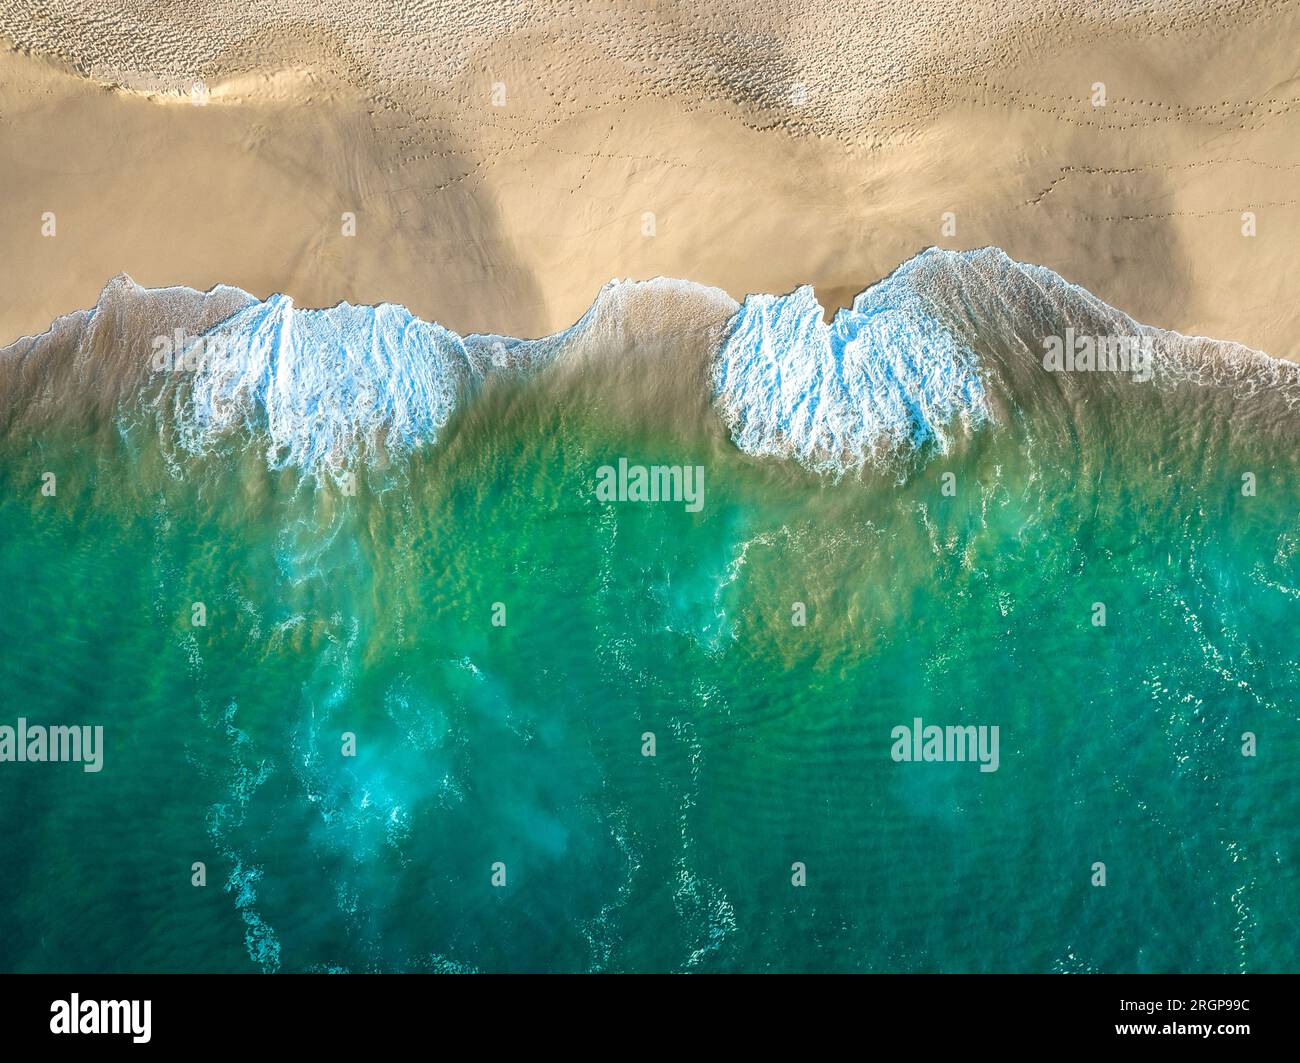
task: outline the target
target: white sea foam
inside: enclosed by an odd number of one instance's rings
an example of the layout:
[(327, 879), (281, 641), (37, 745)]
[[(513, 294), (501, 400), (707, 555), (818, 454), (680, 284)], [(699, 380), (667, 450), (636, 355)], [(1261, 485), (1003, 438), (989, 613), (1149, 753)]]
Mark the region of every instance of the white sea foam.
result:
[[(274, 469), (293, 467), (313, 475), (341, 475), (360, 455), (396, 457), (434, 443), (466, 389), (495, 374), (530, 374), (561, 357), (580, 357), (596, 348), (628, 345), (645, 331), (699, 329), (700, 304), (727, 313), (737, 305), (721, 292), (687, 282), (660, 279), (648, 282), (609, 282), (580, 321), (558, 334), (531, 340), (492, 335), (461, 336), (435, 323), (424, 322), (399, 305), (355, 306), (345, 303), (326, 309), (299, 309), (283, 294), (251, 303), (177, 352), (176, 364), (194, 367), (162, 391), (174, 410), (178, 441), (189, 453), (205, 453), (214, 440), (234, 430), (265, 433), (267, 464)], [(220, 356), (186, 359), (197, 344)]]
[[(393, 304), (300, 310), (283, 294), (261, 301), (236, 288), (144, 290), (124, 276), (110, 282), (95, 309), (61, 318), (47, 333), (18, 341), (0, 352), (0, 429), (38, 423), (42, 416), (125, 408), (130, 396), (143, 393), (158, 405), (182, 450), (200, 455), (226, 434), (244, 433), (264, 446), (269, 467), (338, 478), (364, 460), (393, 459), (436, 442), (461, 399), (492, 375), (529, 376), (556, 362), (585, 375), (589, 367), (657, 365), (656, 375), (625, 377), (631, 403), (662, 404), (667, 382), (690, 385), (703, 367), (714, 407), (740, 449), (754, 455), (787, 458), (832, 476), (928, 450), (945, 451), (961, 427), (973, 428), (1042, 391), (1049, 397), (1072, 382), (1056, 380), (1045, 390), (1039, 360), (1042, 337), (1080, 319), (1093, 329), (1155, 336), (1157, 385), (1165, 389), (1188, 383), (1223, 388), (1237, 399), (1300, 406), (1300, 367), (1230, 343), (1188, 337), (1143, 326), (1046, 268), (1019, 264), (994, 247), (964, 253), (928, 249), (867, 290), (828, 324), (809, 286), (784, 296), (752, 295), (741, 306), (719, 289), (672, 279), (609, 282), (577, 324), (540, 340), (455, 333)], [(188, 361), (151, 375), (151, 345), (180, 329), (224, 356)]]
[(909, 283), (910, 265), (858, 295), (852, 308), (839, 311), (829, 326), (811, 288), (804, 285), (787, 296), (750, 295), (732, 322), (715, 360), (712, 382), (717, 406), (738, 447), (750, 454), (792, 457), (816, 471), (838, 475), (872, 461), (934, 444), (940, 451), (948, 449), (951, 423), (959, 419), (971, 427), (989, 419), (985, 388), (975, 353), (929, 312)]
[(201, 453), (213, 437), (239, 425), (266, 430), (268, 464), (273, 468), (295, 467), (313, 473), (340, 469), (361, 445), (397, 455), (434, 441), (454, 408), (457, 392), (471, 371), (462, 339), (441, 326), (419, 320), (403, 307), (386, 304), (375, 307), (340, 305), (326, 310), (299, 310), (283, 295), (245, 308), (211, 332), (228, 356), (200, 366), (188, 388), (176, 391), (178, 435), (183, 447)]
[(838, 474), (893, 452), (913, 450), (932, 442), (944, 450), (955, 418), (976, 425), (989, 416), (976, 356), (927, 310), (908, 282), (907, 267), (866, 291), (828, 327), (809, 287), (784, 297), (752, 296), (739, 308), (721, 292), (681, 281), (611, 282), (572, 328), (535, 341), (487, 335), (462, 337), (394, 305), (301, 310), (283, 295), (247, 306), (205, 336), (233, 356), (201, 364), (188, 387), (174, 391), (179, 441), (190, 452), (202, 453), (214, 439), (236, 428), (265, 431), (268, 466), (336, 475), (355, 459), (358, 449), (395, 456), (436, 441), (465, 387), (500, 371), (530, 373), (560, 358), (600, 347), (632, 344), (642, 336), (702, 330), (701, 321), (732, 316), (712, 365), (713, 398), (738, 447), (752, 454), (792, 457), (819, 471)]

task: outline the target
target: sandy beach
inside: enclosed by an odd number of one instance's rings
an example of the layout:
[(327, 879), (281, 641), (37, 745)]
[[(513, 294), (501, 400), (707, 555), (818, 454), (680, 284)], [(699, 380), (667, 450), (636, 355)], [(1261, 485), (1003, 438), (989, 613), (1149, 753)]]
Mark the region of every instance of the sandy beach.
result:
[(1295, 182), (1300, 156), (1297, 4), (1163, 4), (1071, 22), (1035, 2), (979, 7), (979, 20), (936, 4), (711, 6), (611, 3), (478, 10), (422, 5), (383, 15), (342, 3), (323, 4), (311, 25), (279, 16), (277, 4), (216, 4), (201, 15), (158, 5), (104, 5), (96, 17), (8, 1), (0, 15), (0, 164), (5, 175), (0, 343), (44, 330), (55, 316), (92, 305), (108, 279), (123, 270), (144, 286), (235, 284), (261, 297), (282, 291), (304, 306), (393, 301), (458, 330), (537, 336), (573, 323), (608, 279), (674, 276), (721, 287), (737, 298), (811, 283), (828, 312), (926, 246), (958, 249), (997, 245), (1019, 260), (1044, 264), (1148, 324), (1240, 342), (1280, 357), (1300, 357), (1300, 314), (1286, 284), (1298, 217)]

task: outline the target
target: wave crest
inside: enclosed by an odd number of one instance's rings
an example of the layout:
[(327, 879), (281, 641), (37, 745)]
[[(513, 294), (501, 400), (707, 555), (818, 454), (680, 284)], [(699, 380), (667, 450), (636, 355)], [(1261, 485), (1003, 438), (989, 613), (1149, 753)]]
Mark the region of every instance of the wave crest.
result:
[(435, 439), (455, 408), (457, 393), (471, 374), (471, 362), (461, 337), (441, 326), (415, 318), (407, 309), (389, 304), (372, 307), (343, 304), (324, 310), (299, 310), (283, 295), (249, 306), (200, 338), (206, 348), (218, 353), (200, 363), (186, 387), (171, 389), (179, 444), (192, 453), (203, 453), (213, 438), (237, 427), (265, 429), (267, 464), (274, 469), (293, 467), (312, 472), (341, 469), (361, 445), (399, 456)]
[[(1155, 339), (1155, 401), (1204, 403), (1200, 388), (1211, 388), (1226, 415), (1293, 432), (1300, 401), (1300, 366), (1227, 342), (1184, 336), (1144, 326), (1044, 267), (1019, 264), (994, 247), (966, 253), (928, 249), (864, 292), (828, 324), (810, 286), (783, 296), (752, 295), (741, 306), (719, 289), (679, 280), (611, 281), (574, 327), (541, 339), (459, 334), (392, 304), (300, 310), (284, 295), (260, 301), (237, 287), (144, 289), (123, 275), (109, 283), (95, 308), (62, 317), (47, 332), (0, 349), (0, 430), (38, 432), (55, 419), (80, 418), (101, 431), (129, 404), (149, 403), (180, 450), (197, 456), (234, 432), (264, 441), (268, 466), (336, 479), (358, 463), (396, 458), (436, 442), (465, 395), (493, 376), (528, 377), (554, 364), (583, 379), (593, 361), (616, 370), (611, 382), (627, 401), (626, 410), (686, 415), (711, 404), (737, 447), (748, 454), (790, 459), (832, 476), (949, 448), (959, 425), (969, 429), (1036, 407), (1060, 424), (1076, 424), (1079, 414), (1104, 394), (1140, 398), (1124, 375), (1046, 373), (1041, 359), (1043, 340), (1070, 327), (1100, 335), (1134, 334)], [(164, 370), (157, 365), (158, 344), (175, 338), (175, 360)], [(196, 345), (220, 356), (189, 359)]]
[(840, 310), (828, 326), (811, 287), (805, 286), (786, 296), (749, 296), (733, 320), (715, 360), (712, 384), (718, 408), (738, 447), (750, 454), (790, 457), (819, 472), (839, 475), (872, 461), (912, 452), (930, 444), (945, 452), (949, 442), (949, 425), (958, 420), (973, 428), (991, 417), (976, 353), (930, 312), (910, 285), (907, 268), (858, 295), (851, 310)]

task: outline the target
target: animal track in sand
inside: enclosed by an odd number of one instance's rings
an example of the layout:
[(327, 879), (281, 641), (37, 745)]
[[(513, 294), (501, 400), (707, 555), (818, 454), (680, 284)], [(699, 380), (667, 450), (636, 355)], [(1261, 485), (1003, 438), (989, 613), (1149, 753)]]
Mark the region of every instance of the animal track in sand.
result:
[[(0, 0), (0, 31), (23, 48), (58, 57), (93, 79), (155, 91), (186, 89), (194, 81), (311, 65), (367, 91), (387, 109), (416, 115), (465, 109), (469, 89), (487, 94), (495, 64), (512, 65), (539, 89), (546, 105), (527, 108), (570, 119), (607, 101), (671, 97), (688, 107), (740, 107), (752, 127), (835, 137), (860, 146), (873, 135), (899, 134), (1021, 56), (1079, 41), (1124, 43), (1173, 35), (1211, 37), (1227, 22), (1237, 28), (1287, 5), (1270, 2), (1163, 0), (1097, 5), (1033, 0), (974, 5), (956, 0), (826, 0), (692, 3), (688, 0), (567, 0), (559, 3), (473, 4), (460, 0), (419, 0), (383, 8), (358, 0), (320, 0), (307, 18), (277, 0), (221, 0), (195, 8), (137, 0)], [(1044, 106), (1065, 119), (1057, 100), (999, 89), (1022, 106)], [(1139, 104), (1185, 114), (1188, 107), (1153, 99)], [(501, 117), (476, 106), (476, 120), (491, 125)], [(908, 86), (926, 86), (922, 93), (901, 91)]]

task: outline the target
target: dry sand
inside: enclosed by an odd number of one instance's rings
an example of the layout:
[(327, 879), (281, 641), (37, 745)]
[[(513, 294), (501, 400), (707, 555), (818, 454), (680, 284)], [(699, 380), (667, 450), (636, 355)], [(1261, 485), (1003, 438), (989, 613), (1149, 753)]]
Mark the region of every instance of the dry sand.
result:
[[(1075, 3), (809, 2), (370, 3), (220, 2), (204, 5), (0, 0), (0, 234), (0, 343), (44, 329), (56, 315), (93, 304), (108, 278), (124, 270), (145, 286), (235, 284), (259, 296), (285, 291), (301, 305), (393, 301), (455, 329), (533, 336), (571, 324), (610, 277), (680, 276), (742, 295), (812, 283), (829, 310), (927, 245), (965, 248), (996, 244), (1018, 259), (1045, 264), (1149, 324), (1241, 342), (1279, 356), (1300, 357), (1300, 314), (1287, 271), (1300, 227), (1296, 181), (1300, 168), (1300, 6), (1295, 3)], [(345, 211), (356, 215), (356, 236), (342, 235)], [(1255, 214), (1256, 236), (1243, 235), (1243, 212)], [(42, 235), (45, 212), (54, 214), (55, 236)], [(1105, 106), (1094, 105), (1094, 83), (1104, 83)]]

